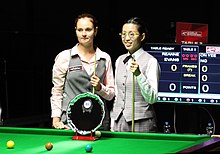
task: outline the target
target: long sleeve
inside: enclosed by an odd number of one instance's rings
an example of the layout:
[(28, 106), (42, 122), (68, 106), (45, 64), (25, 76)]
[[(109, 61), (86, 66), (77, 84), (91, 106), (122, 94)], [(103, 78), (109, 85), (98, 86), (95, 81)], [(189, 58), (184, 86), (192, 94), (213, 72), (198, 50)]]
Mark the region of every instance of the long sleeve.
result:
[(150, 104), (152, 104), (156, 102), (157, 101), (159, 81), (160, 75), (160, 67), (158, 63), (155, 59), (151, 59), (149, 63), (148, 61), (149, 69), (143, 72), (138, 76), (137, 77), (137, 81), (139, 86), (141, 90), (141, 92), (145, 100)]
[(102, 87), (100, 91), (96, 91), (97, 94), (101, 96), (107, 100), (112, 100), (114, 98), (115, 94), (114, 79), (112, 64), (111, 60), (109, 56), (106, 56), (106, 61), (107, 59), (106, 66), (106, 73), (103, 83), (101, 85)]
[(62, 101), (63, 97), (63, 93), (65, 78), (68, 67), (70, 56), (69, 50), (67, 50), (65, 51), (60, 53), (56, 56), (54, 66), (53, 64), (52, 75), (52, 80), (53, 86), (51, 92), (52, 96), (50, 98), (51, 106), (52, 114), (51, 112), (51, 117), (60, 117), (61, 113)]

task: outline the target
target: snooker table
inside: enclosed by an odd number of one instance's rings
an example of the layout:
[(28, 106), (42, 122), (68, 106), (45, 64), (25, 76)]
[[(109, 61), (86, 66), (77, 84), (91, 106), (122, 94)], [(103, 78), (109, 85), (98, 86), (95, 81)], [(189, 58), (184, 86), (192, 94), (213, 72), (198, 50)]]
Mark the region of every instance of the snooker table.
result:
[[(101, 131), (102, 134), (100, 138), (94, 141), (86, 140), (74, 140), (72, 139), (75, 134), (72, 130), (59, 130), (47, 128), (34, 128), (12, 127), (6, 127), (2, 126), (0, 129), (0, 153), (3, 154), (81, 154), (85, 153), (86, 154), (85, 147), (87, 144), (91, 144), (93, 148), (91, 153), (96, 154), (133, 154), (135, 153), (140, 154), (153, 153), (151, 154), (176, 153), (185, 153), (201, 151), (211, 151), (217, 148), (219, 144), (219, 138), (213, 138), (208, 136), (202, 135), (178, 134), (145, 133), (125, 132), (119, 132)], [(13, 149), (9, 149), (6, 147), (6, 143), (8, 140), (12, 140), (16, 143)], [(49, 151), (46, 151), (45, 144), (49, 142), (53, 143), (53, 149)]]

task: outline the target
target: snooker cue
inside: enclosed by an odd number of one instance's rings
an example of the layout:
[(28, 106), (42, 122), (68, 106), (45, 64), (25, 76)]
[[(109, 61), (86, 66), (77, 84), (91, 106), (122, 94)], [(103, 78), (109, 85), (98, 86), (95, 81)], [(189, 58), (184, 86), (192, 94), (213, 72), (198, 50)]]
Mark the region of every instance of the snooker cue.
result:
[[(134, 132), (134, 126), (135, 112), (135, 103), (134, 105), (135, 99), (135, 78), (134, 73), (132, 73), (133, 77), (132, 75), (132, 132)], [(132, 60), (136, 60), (134, 58), (134, 56)]]
[[(96, 73), (96, 52), (95, 54), (94, 57), (95, 55), (94, 68), (94, 76)], [(92, 90), (93, 95), (95, 92), (95, 87), (93, 85)]]

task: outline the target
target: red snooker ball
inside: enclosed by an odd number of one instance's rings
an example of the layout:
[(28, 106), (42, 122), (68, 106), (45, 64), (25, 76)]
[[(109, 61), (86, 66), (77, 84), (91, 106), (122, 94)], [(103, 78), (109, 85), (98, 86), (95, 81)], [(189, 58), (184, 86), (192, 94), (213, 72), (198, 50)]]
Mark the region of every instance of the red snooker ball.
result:
[(48, 142), (45, 146), (45, 148), (49, 151), (53, 148), (53, 144), (50, 142)]

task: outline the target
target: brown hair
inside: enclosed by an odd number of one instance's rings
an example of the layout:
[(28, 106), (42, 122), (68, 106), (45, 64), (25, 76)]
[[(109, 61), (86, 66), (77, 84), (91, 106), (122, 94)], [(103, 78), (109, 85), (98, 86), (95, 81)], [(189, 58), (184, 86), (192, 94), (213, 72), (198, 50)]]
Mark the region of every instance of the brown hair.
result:
[(98, 27), (98, 22), (96, 18), (96, 17), (89, 13), (83, 13), (79, 15), (78, 15), (77, 19), (76, 17), (74, 24), (75, 22), (75, 28), (79, 19), (87, 17), (88, 18), (93, 19), (91, 21), (93, 24), (94, 28)]

